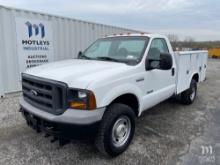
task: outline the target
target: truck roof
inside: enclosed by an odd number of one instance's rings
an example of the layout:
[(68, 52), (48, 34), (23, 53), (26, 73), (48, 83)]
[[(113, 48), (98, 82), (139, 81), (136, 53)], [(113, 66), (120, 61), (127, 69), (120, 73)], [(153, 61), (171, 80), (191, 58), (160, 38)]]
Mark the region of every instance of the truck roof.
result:
[(146, 36), (151, 38), (156, 37), (163, 38), (167, 36), (163, 35), (162, 35), (154, 33), (143, 33), (145, 32), (141, 33), (131, 33), (127, 32), (129, 33), (120, 33), (116, 34), (116, 33), (111, 35), (107, 35), (103, 38), (117, 37), (126, 36)]

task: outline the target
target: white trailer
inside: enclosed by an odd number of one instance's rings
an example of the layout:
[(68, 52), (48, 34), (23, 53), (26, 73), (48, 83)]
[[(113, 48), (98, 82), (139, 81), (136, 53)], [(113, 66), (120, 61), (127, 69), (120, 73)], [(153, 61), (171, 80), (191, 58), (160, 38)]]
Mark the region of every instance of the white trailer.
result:
[(83, 50), (98, 38), (111, 34), (126, 32), (137, 32), (134, 30), (118, 27), (85, 21), (59, 16), (47, 14), (43, 13), (0, 6), (0, 82), (0, 97), (6, 93), (21, 91), (20, 75), (25, 69), (48, 62), (58, 61), (61, 60), (75, 58), (80, 50)]

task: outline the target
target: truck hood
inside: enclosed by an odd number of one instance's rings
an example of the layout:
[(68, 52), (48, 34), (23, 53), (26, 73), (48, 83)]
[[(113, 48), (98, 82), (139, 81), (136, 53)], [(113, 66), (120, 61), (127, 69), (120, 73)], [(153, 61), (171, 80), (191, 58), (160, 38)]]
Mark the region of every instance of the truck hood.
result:
[(86, 89), (91, 82), (97, 78), (101, 78), (100, 75), (105, 75), (110, 73), (113, 74), (121, 71), (125, 69), (130, 66), (123, 63), (110, 62), (106, 61), (87, 60), (81, 59), (70, 59), (72, 60), (67, 60), (63, 61), (55, 62), (39, 66), (25, 71), (24, 73), (35, 76), (58, 81), (68, 84), (68, 86), (76, 88)]

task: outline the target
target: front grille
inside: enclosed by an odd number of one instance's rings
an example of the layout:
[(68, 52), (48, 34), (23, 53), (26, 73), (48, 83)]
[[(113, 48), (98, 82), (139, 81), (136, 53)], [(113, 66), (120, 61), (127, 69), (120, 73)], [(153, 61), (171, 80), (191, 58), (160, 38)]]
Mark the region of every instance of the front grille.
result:
[(67, 85), (64, 83), (59, 82), (51, 80), (40, 78), (24, 74), (22, 76), (22, 86), (23, 96), (26, 101), (32, 105), (44, 111), (48, 112), (52, 114), (59, 115), (63, 113), (67, 107), (66, 99), (67, 95)]

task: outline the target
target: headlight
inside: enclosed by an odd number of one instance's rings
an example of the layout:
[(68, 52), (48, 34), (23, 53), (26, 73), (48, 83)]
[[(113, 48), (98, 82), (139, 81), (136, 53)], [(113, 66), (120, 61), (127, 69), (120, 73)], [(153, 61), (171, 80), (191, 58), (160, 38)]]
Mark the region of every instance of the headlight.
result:
[(96, 101), (95, 96), (93, 92), (88, 90), (74, 89), (69, 89), (68, 92), (68, 102), (69, 108), (75, 109), (88, 110), (92, 110), (96, 108)]

